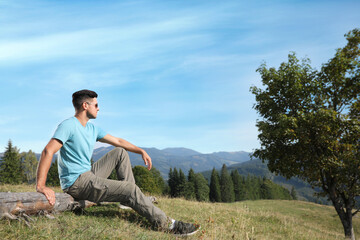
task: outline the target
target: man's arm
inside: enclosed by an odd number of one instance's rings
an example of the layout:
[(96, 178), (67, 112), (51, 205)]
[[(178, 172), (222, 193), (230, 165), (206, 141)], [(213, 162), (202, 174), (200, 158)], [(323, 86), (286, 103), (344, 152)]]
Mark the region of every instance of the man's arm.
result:
[(51, 162), (54, 154), (62, 147), (62, 143), (59, 141), (55, 139), (51, 139), (47, 145), (44, 149), (41, 155), (37, 170), (36, 189), (37, 192), (43, 193), (51, 205), (55, 205), (55, 195), (54, 191), (50, 188), (46, 187), (46, 181), (48, 172), (51, 165)]
[(121, 147), (128, 151), (133, 152), (139, 154), (141, 154), (145, 164), (147, 166), (148, 170), (150, 170), (152, 166), (152, 162), (150, 157), (146, 152), (146, 151), (138, 147), (123, 139), (112, 136), (109, 134), (108, 133), (105, 137), (99, 140), (101, 142), (110, 144), (117, 147)]

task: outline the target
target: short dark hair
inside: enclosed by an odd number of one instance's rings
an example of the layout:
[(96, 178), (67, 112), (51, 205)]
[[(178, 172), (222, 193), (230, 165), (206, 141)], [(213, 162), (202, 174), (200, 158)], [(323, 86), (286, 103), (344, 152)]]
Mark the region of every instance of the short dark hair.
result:
[(95, 92), (90, 90), (83, 89), (85, 90), (76, 91), (78, 92), (73, 93), (72, 97), (72, 101), (73, 105), (74, 106), (76, 110), (80, 109), (83, 102), (90, 98), (97, 98), (98, 96), (99, 95)]

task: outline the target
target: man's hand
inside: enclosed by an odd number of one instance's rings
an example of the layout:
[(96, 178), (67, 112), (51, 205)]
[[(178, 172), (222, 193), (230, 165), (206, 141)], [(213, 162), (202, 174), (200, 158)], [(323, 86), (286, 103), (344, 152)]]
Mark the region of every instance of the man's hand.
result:
[(39, 187), (37, 186), (36, 188), (37, 192), (42, 193), (43, 193), (49, 202), (49, 203), (52, 207), (54, 205), (56, 200), (55, 196), (55, 192), (52, 189), (45, 186), (43, 187)]
[(152, 161), (149, 155), (144, 151), (142, 153), (142, 157), (144, 161), (145, 165), (146, 165), (148, 170), (151, 170), (152, 166)]

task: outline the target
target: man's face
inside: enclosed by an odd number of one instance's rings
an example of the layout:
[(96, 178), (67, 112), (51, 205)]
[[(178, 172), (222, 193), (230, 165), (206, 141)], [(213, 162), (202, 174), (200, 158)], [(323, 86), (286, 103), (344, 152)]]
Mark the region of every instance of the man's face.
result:
[(97, 99), (98, 98), (93, 98), (86, 101), (87, 107), (87, 117), (90, 119), (95, 119), (97, 117), (97, 113), (99, 110)]

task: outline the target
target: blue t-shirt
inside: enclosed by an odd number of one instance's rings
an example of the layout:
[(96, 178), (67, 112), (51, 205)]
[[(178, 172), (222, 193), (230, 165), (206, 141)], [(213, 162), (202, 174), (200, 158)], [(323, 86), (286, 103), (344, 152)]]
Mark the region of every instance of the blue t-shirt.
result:
[(91, 170), (91, 159), (95, 142), (105, 137), (106, 133), (101, 129), (88, 122), (84, 128), (76, 117), (72, 117), (59, 124), (59, 125), (53, 136), (53, 138), (60, 140), (63, 145), (60, 150), (60, 157), (58, 161), (58, 168), (61, 187), (63, 189), (70, 187), (81, 174), (90, 170)]

